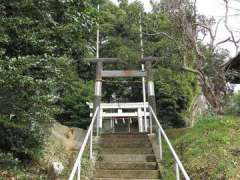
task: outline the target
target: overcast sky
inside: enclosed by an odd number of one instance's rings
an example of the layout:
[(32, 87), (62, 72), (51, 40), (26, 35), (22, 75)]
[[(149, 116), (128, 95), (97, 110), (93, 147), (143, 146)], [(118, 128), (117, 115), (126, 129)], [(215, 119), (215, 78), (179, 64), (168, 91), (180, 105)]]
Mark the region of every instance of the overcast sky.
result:
[[(197, 8), (199, 13), (205, 15), (209, 17), (213, 17), (217, 20), (223, 17), (225, 13), (225, 8), (224, 1), (222, 0), (198, 0), (197, 3)], [(229, 24), (231, 28), (232, 29), (236, 31), (240, 31), (240, 4), (240, 0), (230, 0), (230, 11)], [(229, 37), (229, 34), (222, 23), (219, 28), (219, 30), (217, 36), (217, 41), (220, 41), (225, 39)], [(231, 53), (231, 56), (235, 56), (236, 52), (234, 46), (230, 43), (229, 43), (222, 45), (223, 48), (227, 48)], [(151, 0), (140, 0), (144, 5), (145, 10), (147, 11), (151, 11), (151, 7), (149, 1)], [(235, 31), (235, 35), (239, 38), (240, 38), (240, 33)], [(117, 0), (111, 0), (115, 3), (117, 3)], [(134, 1), (135, 0), (129, 0), (130, 3)], [(154, 0), (157, 1), (161, 1), (159, 0)], [(235, 9), (239, 9), (239, 10), (235, 10)]]

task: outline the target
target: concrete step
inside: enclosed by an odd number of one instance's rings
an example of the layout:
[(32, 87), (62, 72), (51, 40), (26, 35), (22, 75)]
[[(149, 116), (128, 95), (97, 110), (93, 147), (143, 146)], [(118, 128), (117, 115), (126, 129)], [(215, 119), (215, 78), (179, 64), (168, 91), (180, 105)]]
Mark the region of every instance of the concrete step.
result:
[(96, 169), (113, 170), (157, 170), (157, 163), (155, 162), (103, 162), (97, 161), (96, 164)]
[(102, 134), (99, 143), (99, 154), (93, 174), (96, 180), (128, 180), (135, 180), (139, 179), (143, 180), (160, 179), (160, 174), (154, 153), (153, 154), (152, 146), (147, 136), (147, 133), (117, 133), (115, 134)]
[[(132, 179), (126, 178), (93, 178), (93, 180), (126, 180), (124, 179), (131, 180), (155, 180), (157, 179), (152, 179), (146, 178), (148, 179), (141, 179), (143, 178), (139, 179), (134, 179), (130, 178)], [(158, 180), (160, 179), (158, 178), (157, 178)]]
[(151, 143), (149, 141), (144, 143), (140, 142), (120, 142), (115, 141), (111, 142), (104, 142), (100, 143), (100, 147), (109, 148), (107, 147), (112, 148), (142, 148), (151, 147)]
[(137, 137), (138, 138), (143, 137), (147, 137), (147, 134), (149, 133), (105, 133), (100, 135), (102, 136), (100, 137)]
[(107, 162), (155, 162), (156, 160), (155, 156), (153, 155), (155, 154), (143, 154), (145, 155), (141, 154), (101, 154), (100, 156), (99, 154), (98, 161)]
[(145, 147), (145, 148), (143, 147), (141, 148), (100, 148), (99, 151), (100, 153), (109, 154), (152, 154), (153, 152), (152, 148), (150, 146), (149, 148)]
[(160, 178), (160, 172), (157, 170), (95, 170), (94, 173), (94, 177), (99, 178), (125, 178), (130, 179), (128, 178), (141, 179), (156, 179)]
[(139, 137), (141, 138), (133, 137), (107, 137), (103, 138), (100, 138), (100, 142), (104, 142), (105, 141), (109, 142), (114, 141), (118, 141), (123, 142), (127, 141), (136, 142), (134, 141), (140, 142), (144, 142), (149, 141), (149, 139), (145, 137)]

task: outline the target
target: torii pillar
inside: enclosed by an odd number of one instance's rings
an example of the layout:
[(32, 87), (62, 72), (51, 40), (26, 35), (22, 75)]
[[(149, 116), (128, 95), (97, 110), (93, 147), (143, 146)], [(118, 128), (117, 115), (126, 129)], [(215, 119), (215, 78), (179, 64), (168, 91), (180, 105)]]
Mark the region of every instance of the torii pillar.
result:
[(156, 113), (156, 102), (155, 97), (154, 82), (154, 78), (152, 68), (152, 62), (150, 61), (146, 61), (146, 67), (148, 76), (147, 74), (147, 80), (148, 94), (148, 98), (150, 106), (152, 107), (154, 112)]
[(158, 59), (158, 57), (151, 57), (147, 58), (143, 58), (142, 60), (145, 64), (147, 73), (147, 84), (148, 96), (148, 100), (149, 104), (152, 108), (155, 113), (156, 113), (156, 101), (155, 97), (154, 82), (154, 77), (152, 67), (152, 62)]
[[(94, 108), (93, 106), (94, 111), (92, 112), (95, 112), (98, 106), (100, 108), (101, 103), (102, 91), (102, 77), (103, 65), (102, 61), (98, 61), (96, 64), (96, 72), (95, 89)], [(96, 125), (97, 135), (99, 135), (99, 131), (101, 131), (101, 109), (99, 109), (99, 111), (97, 115), (97, 120)]]

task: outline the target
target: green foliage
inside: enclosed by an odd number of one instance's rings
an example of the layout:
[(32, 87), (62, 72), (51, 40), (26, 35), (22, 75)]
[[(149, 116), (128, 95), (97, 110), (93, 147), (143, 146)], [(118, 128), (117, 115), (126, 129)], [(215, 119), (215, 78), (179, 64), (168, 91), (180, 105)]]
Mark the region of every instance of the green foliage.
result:
[(240, 113), (240, 94), (239, 92), (235, 94), (234, 94), (229, 97), (228, 102), (225, 107), (225, 110), (226, 114), (235, 115), (239, 115)]
[(69, 66), (71, 70), (71, 63), (65, 58), (58, 58), (46, 56), (42, 57), (38, 56), (24, 56), (26, 57), (13, 58), (0, 61), (1, 65), (0, 74), (1, 79), (0, 84), (1, 88), (0, 93), (1, 97), (0, 101), (1, 125), (0, 124), (2, 136), (0, 147), (6, 151), (13, 152), (18, 156), (18, 154), (32, 157), (38, 155), (37, 151), (39, 151), (43, 140), (43, 134), (41, 124), (50, 123), (53, 118), (54, 114), (58, 113), (60, 109), (55, 104), (60, 95), (60, 91), (64, 88), (66, 73)]
[[(84, 65), (81, 60), (83, 56), (93, 53), (92, 28), (95, 24), (96, 11), (94, 7), (92, 1), (75, 1), (42, 0), (38, 1), (34, 0), (26, 1), (27, 0), (13, 1), (2, 0), (0, 7), (0, 85), (0, 119), (1, 139), (0, 149), (5, 151), (12, 152), (14, 156), (29, 159), (37, 158), (41, 153), (46, 126), (45, 125), (49, 126), (56, 115), (61, 114), (71, 109), (71, 120), (86, 113), (77, 105), (85, 103), (86, 99), (90, 99), (90, 83), (82, 81), (80, 78), (90, 79), (91, 72), (88, 66)], [(77, 102), (69, 103), (70, 99), (78, 98)]]
[[(239, 130), (239, 124), (240, 120), (239, 117), (235, 117), (231, 116), (220, 117), (214, 114), (210, 113), (200, 118), (196, 126), (191, 129), (188, 129), (186, 133), (183, 135), (178, 136), (174, 143), (178, 154), (184, 165), (191, 178), (196, 180), (205, 179), (209, 180), (212, 179), (237, 179), (240, 177), (239, 170), (240, 165), (239, 156), (239, 145), (240, 141)], [(173, 163), (168, 154), (167, 159), (168, 168), (172, 168)]]
[(4, 153), (0, 152), (1, 165), (0, 172), (0, 178), (1, 180), (4, 179), (14, 178), (21, 179), (45, 179), (47, 178), (45, 169), (44, 169), (40, 166), (35, 165), (31, 164), (22, 164), (15, 156), (10, 153)]
[(78, 127), (85, 128), (89, 125), (89, 113), (90, 115), (89, 108), (86, 102), (91, 102), (93, 101), (94, 87), (94, 82), (92, 81), (80, 81), (77, 79), (73, 80), (72, 79), (71, 85), (69, 88), (65, 87), (65, 89), (64, 93), (60, 99), (58, 103), (59, 103), (64, 111), (61, 113), (57, 115), (57, 119), (62, 123), (66, 125)]
[(143, 11), (143, 7), (141, 3), (137, 2), (131, 3), (133, 4), (128, 4), (127, 1), (123, 1), (119, 8), (108, 1), (102, 5), (100, 16), (100, 30), (102, 39), (108, 42), (101, 44), (100, 57), (120, 57), (128, 62), (128, 64), (131, 68), (136, 67), (136, 60), (138, 60), (140, 56), (140, 50), (139, 29), (139, 13)]
[(182, 73), (178, 73), (171, 69), (165, 69), (167, 68), (158, 67), (155, 79), (157, 80), (155, 90), (156, 88), (156, 101), (158, 105), (157, 108), (158, 115), (160, 119), (165, 126), (178, 127), (185, 126), (185, 121), (182, 113), (187, 110), (197, 90), (197, 85), (195, 77), (191, 74)]
[(240, 113), (240, 93), (236, 94), (234, 97), (234, 101), (236, 108), (236, 114), (239, 115)]
[[(157, 101), (157, 110), (163, 124), (167, 126), (173, 126), (177, 127), (186, 125), (183, 115), (187, 109), (198, 90), (195, 75), (181, 71), (179, 67), (181, 67), (181, 61), (176, 44), (169, 38), (157, 33), (160, 32), (166, 32), (173, 33), (175, 37), (180, 37), (181, 32), (176, 31), (172, 32), (173, 24), (167, 15), (159, 11), (144, 14), (142, 6), (138, 1), (127, 5), (127, 1), (121, 1), (121, 5), (120, 8), (107, 1), (101, 5), (102, 7), (100, 17), (100, 35), (102, 39), (102, 43), (100, 53), (102, 57), (120, 57), (124, 60), (123, 64), (119, 65), (106, 66), (109, 69), (141, 69), (140, 65), (138, 61), (141, 55), (139, 28), (140, 15), (141, 13), (143, 32), (144, 56), (151, 56), (162, 57), (162, 60), (154, 65), (155, 84), (155, 88)], [(103, 101), (110, 101), (112, 93), (116, 93), (119, 98), (127, 99), (129, 101), (142, 101), (141, 83), (106, 83), (104, 82), (103, 90), (108, 92), (103, 97)], [(126, 79), (134, 82), (137, 79)]]

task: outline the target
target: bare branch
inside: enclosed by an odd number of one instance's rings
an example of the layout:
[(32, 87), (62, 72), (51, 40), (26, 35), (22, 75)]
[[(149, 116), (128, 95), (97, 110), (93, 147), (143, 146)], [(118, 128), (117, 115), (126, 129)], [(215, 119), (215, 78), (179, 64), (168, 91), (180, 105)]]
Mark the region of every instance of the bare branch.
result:
[(196, 23), (196, 25), (201, 27), (205, 29), (209, 32), (210, 38), (211, 43), (210, 41), (211, 48), (212, 47), (213, 47), (216, 36), (215, 35), (212, 31), (212, 29), (206, 25), (198, 23)]
[(216, 42), (216, 46), (218, 46), (225, 43), (230, 41), (231, 39), (229, 36), (228, 38), (217, 43)]
[(236, 55), (238, 52), (239, 46), (236, 40), (235, 41), (235, 37), (233, 33), (229, 27), (228, 24), (229, 7), (229, 0), (223, 0), (225, 3), (225, 19), (224, 23), (227, 30), (230, 34), (231, 35), (231, 39), (236, 49)]
[(217, 23), (214, 34), (215, 39), (216, 38), (218, 30), (220, 24), (223, 19), (223, 16), (222, 19), (221, 17)]

